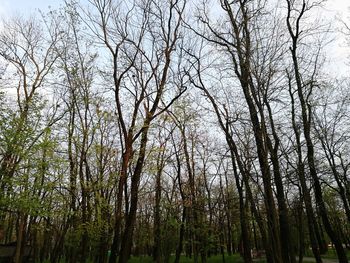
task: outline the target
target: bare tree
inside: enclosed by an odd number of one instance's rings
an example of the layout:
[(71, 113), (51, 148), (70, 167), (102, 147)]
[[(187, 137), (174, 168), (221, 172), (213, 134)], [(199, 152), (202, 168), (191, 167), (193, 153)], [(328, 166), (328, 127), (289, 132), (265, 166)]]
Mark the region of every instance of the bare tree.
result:
[[(173, 103), (184, 91), (182, 86), (170, 101), (165, 102), (166, 98), (164, 94), (167, 93), (171, 78), (176, 78), (172, 70), (175, 51), (181, 37), (181, 29), (182, 17), (186, 1), (172, 1), (165, 3), (154, 1), (131, 1), (131, 8), (124, 6), (128, 11), (124, 11), (119, 7), (114, 6), (111, 1), (104, 0), (91, 2), (98, 14), (96, 20), (94, 16), (90, 15), (92, 22), (91, 28), (103, 42), (109, 53), (113, 62), (111, 66), (112, 70), (116, 108), (119, 126), (121, 131), (123, 152), (116, 201), (116, 207), (114, 237), (110, 262), (115, 262), (117, 253), (119, 249), (119, 263), (125, 262), (129, 259), (138, 201), (138, 190), (146, 154), (149, 130), (152, 121)], [(136, 164), (130, 175), (130, 202), (125, 200), (126, 209), (124, 231), (121, 231), (122, 223), (123, 192), (126, 196), (128, 170), (133, 158)], [(122, 102), (127, 98), (131, 99), (131, 110), (126, 110), (126, 105)]]
[(286, 21), (291, 41), (290, 53), (293, 61), (294, 71), (294, 76), (297, 88), (297, 91), (301, 109), (303, 132), (307, 146), (307, 157), (309, 169), (313, 181), (315, 192), (315, 197), (320, 214), (327, 233), (336, 247), (338, 257), (340, 262), (348, 262), (347, 258), (340, 239), (332, 226), (328, 216), (324, 201), (320, 182), (316, 168), (314, 148), (314, 143), (311, 136), (312, 128), (312, 105), (310, 99), (310, 97), (314, 89), (318, 86), (317, 75), (318, 57), (316, 56), (315, 68), (316, 70), (312, 73), (310, 78), (302, 74), (301, 67), (301, 61), (299, 57), (298, 48), (300, 44), (302, 33), (301, 25), (303, 16), (311, 8), (306, 1), (301, 1), (299, 9), (297, 3), (287, 0), (288, 10)]
[[(279, 161), (279, 152), (280, 140), (274, 120), (270, 95), (273, 91), (274, 83), (279, 66), (277, 62), (281, 59), (283, 52), (277, 37), (279, 30), (274, 27), (270, 28), (269, 41), (265, 42), (263, 35), (267, 33), (258, 27), (259, 23), (267, 22), (262, 14), (265, 7), (263, 2), (246, 1), (233, 2), (221, 1), (222, 12), (227, 17), (223, 22), (225, 26), (219, 26), (212, 23), (206, 10), (202, 10), (199, 19), (205, 29), (203, 30), (191, 27), (197, 35), (213, 45), (216, 49), (224, 54), (230, 59), (232, 70), (241, 88), (248, 110), (256, 145), (257, 153), (264, 186), (265, 202), (268, 220), (268, 239), (271, 244), (270, 259), (276, 262), (294, 262), (295, 258), (289, 226), (289, 219), (283, 182)], [(274, 178), (279, 213), (276, 212), (273, 189), (270, 181)], [(228, 117), (224, 106), (223, 110), (218, 108), (217, 113), (226, 115), (228, 123), (233, 122)], [(270, 167), (269, 158), (273, 166)], [(277, 22), (272, 20), (272, 25)], [(228, 126), (223, 123), (222, 127)], [(199, 85), (202, 89), (204, 85)]]

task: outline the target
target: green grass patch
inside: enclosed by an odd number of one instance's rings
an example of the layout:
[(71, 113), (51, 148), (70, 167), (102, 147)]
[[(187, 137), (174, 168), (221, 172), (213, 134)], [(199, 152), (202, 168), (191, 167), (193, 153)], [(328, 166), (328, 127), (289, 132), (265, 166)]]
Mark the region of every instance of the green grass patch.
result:
[[(327, 253), (320, 256), (323, 258), (326, 259), (338, 259), (338, 257), (335, 249), (331, 248), (329, 249), (328, 249)], [(306, 251), (305, 256), (309, 257), (313, 257), (314, 256), (311, 249)], [(349, 258), (350, 260), (350, 250), (347, 250), (346, 253), (347, 254), (347, 258)]]
[[(151, 263), (153, 262), (152, 257), (149, 257), (145, 256), (143, 257), (131, 257), (131, 259), (127, 262), (130, 263)], [(243, 263), (243, 259), (241, 258), (239, 254), (235, 254), (235, 255), (228, 256), (230, 255), (225, 255), (225, 262), (228, 263)], [(223, 259), (222, 255), (215, 255), (207, 258), (207, 263), (222, 263)], [(180, 263), (194, 263), (194, 259), (183, 256), (181, 256), (180, 261)], [(175, 258), (174, 256), (171, 256), (169, 263), (173, 263)], [(254, 262), (261, 263), (267, 262), (263, 259), (259, 261)], [(198, 262), (201, 262), (200, 258)]]

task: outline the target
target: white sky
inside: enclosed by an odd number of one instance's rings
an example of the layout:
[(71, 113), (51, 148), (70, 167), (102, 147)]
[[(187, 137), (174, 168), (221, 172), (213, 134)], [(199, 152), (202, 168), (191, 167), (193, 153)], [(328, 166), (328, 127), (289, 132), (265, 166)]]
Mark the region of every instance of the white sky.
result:
[[(350, 59), (350, 49), (349, 45), (346, 41), (344, 35), (340, 33), (335, 35), (335, 41), (331, 44), (327, 50), (327, 56), (330, 60), (330, 67), (329, 69), (330, 73), (335, 74), (339, 76), (349, 76), (348, 71), (349, 67), (349, 63)], [(340, 19), (350, 25), (350, 0), (328, 0), (327, 4), (325, 5), (326, 13), (329, 13), (330, 19), (334, 18), (335, 22), (330, 26), (335, 27), (330, 30), (341, 30), (341, 24)]]
[[(8, 16), (12, 14), (33, 14), (39, 9), (45, 12), (49, 9), (49, 5), (53, 9), (57, 8), (64, 3), (64, 0), (0, 0), (0, 18)], [(349, 57), (350, 53), (350, 48), (345, 43), (344, 37), (339, 33), (336, 37), (336, 41), (330, 45), (327, 56), (330, 60), (331, 67), (330, 72), (342, 75), (346, 73), (344, 65), (345, 63), (350, 61)], [(337, 18), (346, 21), (350, 24), (350, 0), (328, 0), (325, 6), (324, 12), (325, 12), (327, 19), (333, 19)], [(331, 30), (335, 31), (339, 28), (340, 22), (333, 22)], [(79, 0), (83, 3), (88, 0)]]
[[(0, 15), (4, 15), (4, 14), (13, 12), (14, 11), (25, 12), (23, 13), (34, 11), (39, 8), (39, 9), (46, 10), (50, 6), (54, 8), (59, 6), (59, 5), (64, 3), (64, 0), (0, 0)], [(342, 14), (344, 16), (350, 13), (349, 9), (350, 5), (350, 0), (328, 0), (326, 5), (328, 9), (336, 13)], [(83, 2), (88, 0), (80, 0)]]
[(58, 7), (62, 2), (63, 4), (64, 0), (0, 0), (0, 14), (1, 16), (10, 14), (15, 12), (24, 13), (28, 13), (35, 12), (36, 9), (47, 10), (49, 6), (54, 7)]

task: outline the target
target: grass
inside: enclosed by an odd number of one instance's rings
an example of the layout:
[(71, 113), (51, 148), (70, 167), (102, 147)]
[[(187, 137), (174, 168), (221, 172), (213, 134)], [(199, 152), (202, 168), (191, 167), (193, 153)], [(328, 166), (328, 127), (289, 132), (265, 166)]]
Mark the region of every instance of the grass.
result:
[[(127, 262), (130, 263), (152, 263), (154, 262), (152, 258), (153, 257), (145, 256), (142, 256), (138, 257), (131, 257), (131, 259)], [(239, 254), (235, 254), (231, 256), (225, 255), (225, 262), (228, 263), (243, 263), (243, 259), (241, 258)], [(222, 255), (214, 255), (207, 259), (207, 263), (222, 263)], [(180, 261), (180, 263), (193, 263), (194, 261), (192, 257), (192, 259), (184, 256), (181, 256)], [(169, 262), (169, 263), (173, 263), (175, 259), (175, 256), (171, 256)], [(254, 261), (257, 263), (264, 263), (267, 261), (262, 260), (260, 261)], [(62, 260), (61, 258), (60, 263), (66, 263), (66, 262), (63, 258)], [(90, 263), (94, 263), (91, 259), (86, 262)], [(49, 261), (44, 261), (45, 263), (49, 263)], [(199, 262), (201, 262), (200, 260), (199, 258)]]
[[(328, 249), (327, 253), (323, 255), (321, 255), (322, 258), (327, 259), (338, 259), (337, 254), (335, 249), (331, 248), (329, 249)], [(307, 250), (305, 256), (309, 257), (313, 257), (313, 254), (311, 250)], [(350, 250), (348, 250), (349, 251), (346, 251), (347, 256), (350, 260)]]
[[(129, 261), (128, 263), (153, 263), (153, 261), (151, 257), (143, 256), (145, 257), (132, 257)], [(243, 259), (241, 258), (239, 254), (235, 254), (231, 256), (225, 255), (225, 262), (228, 263), (243, 263)], [(328, 254), (322, 255), (322, 258), (327, 259), (337, 259), (337, 255), (335, 250), (333, 249), (329, 249), (327, 253)], [(215, 255), (207, 259), (207, 263), (222, 263), (222, 255)], [(186, 256), (181, 256), (180, 263), (193, 263), (194, 261), (195, 260), (185, 257)], [(313, 257), (312, 251), (311, 250), (306, 253), (305, 257)], [(253, 261), (256, 263), (264, 263), (266, 262), (265, 258), (257, 261)], [(169, 263), (173, 263), (174, 261), (174, 256), (172, 256), (169, 261)], [(350, 260), (350, 251), (347, 251), (347, 255)], [(302, 261), (305, 263), (311, 263), (314, 261)]]
[[(130, 263), (153, 263), (152, 257), (146, 256), (142, 256), (138, 257), (131, 257), (131, 259), (127, 262)], [(244, 262), (242, 258), (241, 258), (239, 254), (235, 254), (230, 256), (229, 255), (225, 255), (225, 262), (228, 263), (242, 263)], [(222, 255), (216, 255), (212, 256), (207, 259), (207, 263), (221, 263), (223, 262), (222, 257)], [(329, 249), (326, 255), (322, 255), (322, 258), (327, 259), (337, 259), (337, 255), (335, 250), (333, 249)], [(183, 256), (181, 256), (180, 261), (180, 263), (194, 263), (194, 259)], [(266, 263), (266, 260), (263, 258), (259, 260), (254, 260), (254, 263)], [(312, 251), (311, 250), (306, 252), (306, 257), (313, 257)], [(171, 256), (169, 262), (169, 263), (173, 263), (175, 258), (174, 256)], [(347, 251), (347, 255), (349, 259), (350, 257), (350, 251)], [(305, 260), (302, 262), (307, 263), (312, 263), (312, 261), (305, 261)], [(60, 263), (65, 263), (65, 261), (61, 259)], [(94, 263), (93, 261), (89, 260), (88, 262), (90, 263)], [(199, 262), (201, 262), (200, 260), (199, 258)]]
[[(127, 262), (130, 263), (152, 263), (153, 261), (151, 257), (145, 257), (133, 257)], [(243, 263), (243, 259), (241, 258), (239, 254), (236, 254), (231, 256), (225, 255), (225, 262), (230, 263)], [(207, 259), (207, 263), (221, 263), (223, 262), (222, 257), (222, 255), (215, 255)], [(193, 259), (185, 257), (186, 256), (181, 256), (180, 263), (193, 263), (194, 261)], [(169, 263), (170, 263), (174, 262), (174, 256), (171, 256)], [(254, 261), (258, 263), (263, 263), (267, 261), (263, 260), (259, 260), (261, 261)]]

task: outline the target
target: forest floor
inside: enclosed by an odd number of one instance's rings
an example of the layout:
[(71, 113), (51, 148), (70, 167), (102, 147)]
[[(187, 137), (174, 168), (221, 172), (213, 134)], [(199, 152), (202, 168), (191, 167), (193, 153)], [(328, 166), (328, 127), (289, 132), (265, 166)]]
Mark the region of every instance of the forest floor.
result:
[[(242, 263), (244, 262), (241, 256), (237, 253), (238, 254), (228, 255), (226, 253), (224, 261), (222, 255), (214, 255), (210, 257), (207, 259), (207, 263), (223, 263), (221, 262), (230, 263)], [(331, 249), (326, 253), (328, 254), (323, 255), (322, 258), (323, 263), (337, 263), (339, 262), (337, 258), (336, 252), (332, 249)], [(152, 257), (145, 256), (143, 257), (132, 257), (129, 261), (129, 263), (153, 263)], [(307, 255), (303, 258), (303, 262), (308, 263), (312, 263), (316, 262), (314, 258), (311, 255), (311, 251), (307, 251)], [(194, 262), (193, 258), (189, 258), (182, 255), (180, 261), (182, 263), (192, 263)], [(259, 258), (253, 259), (254, 263), (266, 263), (266, 259), (263, 257)], [(174, 262), (174, 257), (173, 255), (169, 258), (168, 262)], [(350, 260), (350, 251), (347, 251), (347, 255)]]
[[(325, 263), (337, 263), (340, 262), (336, 259), (322, 258), (322, 262)], [(304, 257), (303, 260), (305, 262), (316, 262), (315, 258), (311, 257)]]
[[(230, 256), (225, 256), (225, 262), (228, 263), (242, 263), (243, 261), (242, 259), (238, 254)], [(153, 262), (151, 258), (149, 257), (134, 258), (129, 261), (131, 263), (149, 263)], [(213, 256), (209, 258), (208, 258), (207, 262), (210, 263), (219, 263), (223, 262), (223, 260), (221, 256)], [(333, 258), (322, 258), (323, 263), (336, 263), (340, 262), (337, 259)], [(303, 257), (303, 262), (307, 263), (311, 263), (316, 262), (314, 258), (312, 257)], [(183, 263), (193, 263), (193, 259), (187, 258), (182, 256), (180, 262)], [(253, 260), (256, 263), (264, 263), (267, 261), (263, 258), (257, 258)], [(168, 261), (173, 263), (173, 260)]]

